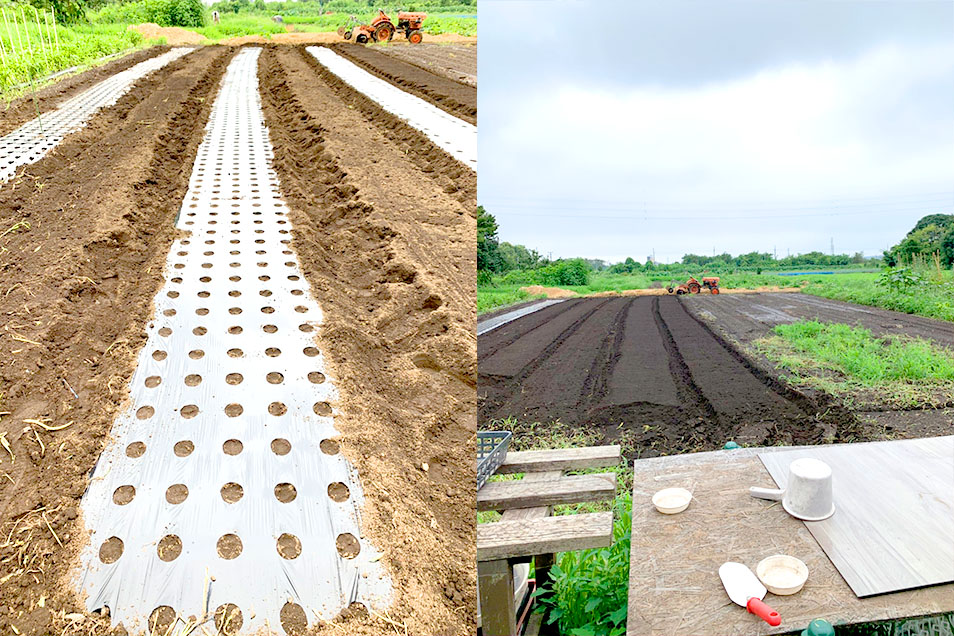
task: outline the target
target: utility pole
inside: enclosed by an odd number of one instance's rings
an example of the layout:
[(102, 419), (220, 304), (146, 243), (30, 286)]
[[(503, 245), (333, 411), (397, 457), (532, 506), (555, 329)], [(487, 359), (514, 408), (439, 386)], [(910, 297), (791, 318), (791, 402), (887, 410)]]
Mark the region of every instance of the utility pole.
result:
[(773, 260), (777, 261), (777, 247), (775, 246), (773, 246)]
[(833, 237), (831, 237), (831, 255), (834, 256), (834, 248)]

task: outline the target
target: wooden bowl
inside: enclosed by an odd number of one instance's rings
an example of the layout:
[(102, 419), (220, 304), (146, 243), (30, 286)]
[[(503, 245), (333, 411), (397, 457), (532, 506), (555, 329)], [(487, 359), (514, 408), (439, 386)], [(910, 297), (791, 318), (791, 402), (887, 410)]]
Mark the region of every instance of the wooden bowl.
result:
[(771, 593), (778, 595), (791, 595), (800, 591), (806, 582), (808, 575), (808, 568), (801, 560), (787, 555), (774, 555), (764, 559), (757, 565), (756, 572), (759, 579)]
[(685, 510), (689, 505), (693, 495), (687, 490), (683, 488), (668, 488), (659, 491), (654, 494), (651, 501), (659, 512), (665, 514), (676, 514)]

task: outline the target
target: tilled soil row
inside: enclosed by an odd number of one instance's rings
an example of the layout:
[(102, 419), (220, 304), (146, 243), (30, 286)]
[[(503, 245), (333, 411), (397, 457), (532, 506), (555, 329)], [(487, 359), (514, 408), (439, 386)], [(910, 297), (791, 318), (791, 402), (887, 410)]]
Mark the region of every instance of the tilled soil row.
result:
[[(397, 147), (406, 158), (415, 164), (422, 174), (435, 182), (447, 194), (451, 195), (476, 217), (477, 176), (475, 172), (432, 143), (423, 133), (383, 109), (379, 104), (353, 88), (323, 66), (303, 47), (297, 47), (298, 53), (312, 70), (324, 83), (331, 87), (347, 106), (358, 110), (383, 133), (385, 139), (381, 142)], [(422, 178), (419, 186), (422, 191), (428, 188)]]
[[(475, 312), (471, 293), (475, 285), (475, 185), (470, 172), (456, 163), (435, 166), (407, 160), (404, 143), (393, 143), (392, 128), (379, 109), (345, 107), (356, 99), (346, 92), (343, 105), (340, 83), (322, 73), (316, 79), (312, 56), (302, 49), (266, 46), (259, 69), (265, 116), (276, 155), (274, 160), (293, 225), (293, 245), (324, 312), (324, 321), (317, 338), (340, 394), (335, 425), (341, 432), (341, 449), (358, 471), (366, 501), (362, 520), (366, 536), (379, 548), (396, 589), (390, 619), (415, 634), (473, 634), (476, 628), (475, 532), (472, 512), (475, 468), (466, 455), (473, 438), (476, 372)], [(337, 626), (317, 625), (315, 633), (387, 634), (394, 627), (358, 607), (345, 612)], [(428, 176), (447, 181), (464, 181), (458, 189), (442, 192)], [(429, 143), (415, 149), (428, 157), (434, 150)]]
[(35, 95), (31, 92), (24, 96), (13, 100), (0, 106), (0, 136), (4, 136), (38, 115), (54, 109), (64, 102), (95, 84), (113, 75), (129, 68), (149, 58), (157, 56), (169, 50), (170, 46), (157, 46), (135, 51), (88, 71), (57, 80), (56, 82), (37, 91)]
[(184, 57), (140, 81), (112, 107), (103, 110), (84, 129), (70, 136), (43, 160), (25, 168), (14, 180), (0, 187), (0, 224), (4, 228), (20, 225), (0, 239), (0, 308), (5, 322), (0, 337), (0, 410), (4, 411), (0, 425), (5, 447), (0, 463), (0, 504), (2, 511), (2, 543), (0, 547), (0, 633), (45, 634), (106, 633), (105, 623), (86, 618), (68, 620), (64, 615), (85, 610), (76, 597), (70, 571), (86, 537), (78, 506), (90, 473), (106, 443), (110, 427), (123, 402), (152, 311), (151, 301), (160, 286), (167, 253), (176, 232), (173, 223), (186, 190), (195, 156), (220, 79), (234, 49), (207, 46)]
[(753, 367), (687, 312), (676, 298), (642, 297), (631, 299), (569, 300), (524, 317), (480, 337), (478, 397), (480, 423), (512, 416), (523, 422), (555, 422), (598, 432), (606, 441), (625, 437), (642, 456), (715, 449), (729, 439), (751, 444), (816, 443), (828, 436), (841, 437), (854, 430), (855, 420), (843, 411), (823, 408)]
[(389, 56), (397, 58), (428, 71), (471, 86), (477, 86), (477, 45), (460, 45), (424, 43), (417, 45), (394, 45), (381, 48), (379, 52)]
[(451, 114), (472, 124), (477, 124), (477, 87), (458, 82), (405, 61), (379, 52), (362, 45), (350, 44), (337, 44), (330, 46), (333, 50), (366, 70), (406, 91), (415, 95)]

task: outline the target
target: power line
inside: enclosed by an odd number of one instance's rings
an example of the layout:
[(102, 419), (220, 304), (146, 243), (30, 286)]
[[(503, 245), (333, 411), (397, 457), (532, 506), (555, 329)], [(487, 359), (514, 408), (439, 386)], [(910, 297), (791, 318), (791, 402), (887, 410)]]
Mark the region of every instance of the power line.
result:
[[(868, 216), (916, 212), (924, 214), (933, 213), (946, 213), (941, 209), (932, 206), (931, 208), (915, 208), (872, 210), (866, 210), (850, 212), (842, 212), (830, 211), (822, 213), (804, 214), (777, 214), (734, 216), (711, 215), (697, 216), (678, 216), (670, 215), (656, 216), (644, 214), (637, 214), (629, 216), (589, 214), (581, 210), (582, 214), (537, 214), (514, 212), (507, 213), (507, 217), (545, 218), (549, 219), (558, 218), (577, 219), (583, 221), (594, 219), (604, 219), (622, 221), (638, 221), (657, 220), (661, 221), (680, 220), (702, 220), (711, 221), (776, 219), (795, 218), (834, 217), (859, 216), (868, 215)], [(495, 209), (526, 209), (518, 206), (496, 206)], [(954, 213), (954, 204), (951, 204), (951, 209), (949, 213)], [(574, 209), (572, 208), (551, 208), (555, 209)]]

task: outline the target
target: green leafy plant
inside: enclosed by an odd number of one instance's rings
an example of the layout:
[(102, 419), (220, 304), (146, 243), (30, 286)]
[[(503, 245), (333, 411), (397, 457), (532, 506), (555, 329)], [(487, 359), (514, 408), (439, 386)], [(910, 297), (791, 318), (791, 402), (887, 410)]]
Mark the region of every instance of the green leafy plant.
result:
[(561, 553), (550, 571), (550, 585), (536, 592), (539, 610), (545, 612), (547, 624), (558, 624), (559, 633), (574, 636), (620, 636), (626, 632), (632, 516), (632, 497), (628, 490), (618, 495), (613, 503), (614, 519), (614, 540), (612, 546), (605, 548)]

